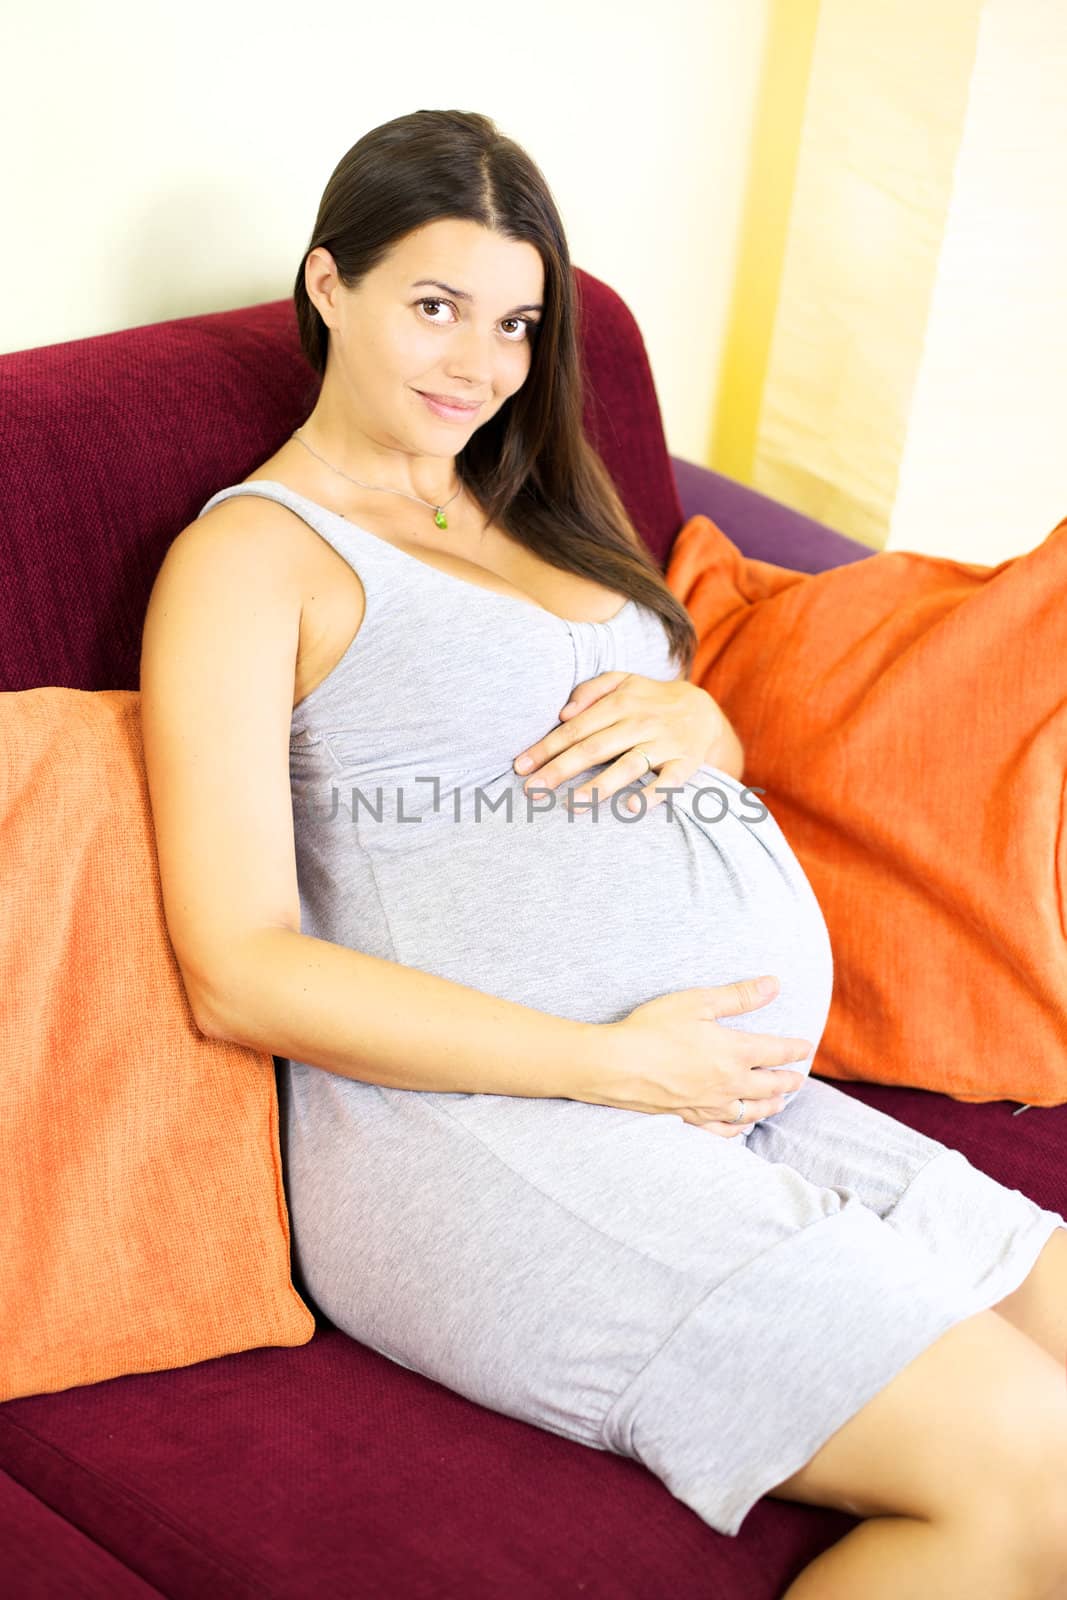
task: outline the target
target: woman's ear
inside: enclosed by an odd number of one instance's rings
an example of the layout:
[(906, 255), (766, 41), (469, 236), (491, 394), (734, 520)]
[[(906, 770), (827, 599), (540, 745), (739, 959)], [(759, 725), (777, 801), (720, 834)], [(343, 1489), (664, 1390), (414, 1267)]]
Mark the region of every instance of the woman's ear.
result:
[(338, 299), (341, 286), (334, 261), (326, 247), (317, 246), (309, 254), (305, 263), (304, 273), (305, 285), (309, 298), (328, 328), (337, 327), (339, 319)]

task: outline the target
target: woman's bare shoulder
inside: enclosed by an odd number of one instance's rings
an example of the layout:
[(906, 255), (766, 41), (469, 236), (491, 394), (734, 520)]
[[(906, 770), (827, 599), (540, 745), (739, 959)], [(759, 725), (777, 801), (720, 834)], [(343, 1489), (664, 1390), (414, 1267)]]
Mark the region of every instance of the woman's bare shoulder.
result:
[(302, 600), (322, 587), (324, 552), (327, 558), (334, 554), (297, 513), (280, 502), (258, 495), (235, 495), (218, 503), (181, 529), (166, 554), (182, 555), (200, 561), (209, 579), (214, 557), (229, 564), (247, 563), (268, 571), (281, 584), (292, 587)]

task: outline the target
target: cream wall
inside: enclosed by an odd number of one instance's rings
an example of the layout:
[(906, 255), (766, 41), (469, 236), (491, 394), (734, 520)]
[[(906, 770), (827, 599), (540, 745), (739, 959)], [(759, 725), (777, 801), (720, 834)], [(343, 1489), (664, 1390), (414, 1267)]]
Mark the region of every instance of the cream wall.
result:
[(922, 359), (931, 295), (967, 102), (982, 0), (892, 0), (820, 0), (789, 228), (751, 477), (755, 487), (873, 546), (882, 545), (894, 497), (913, 387)]
[(913, 393), (887, 547), (930, 550), (961, 560), (994, 564), (1038, 544), (1067, 513), (1067, 84), (1067, 6), (1063, 0), (986, 0), (981, 19), (973, 76), (917, 381)]
[[(1067, 513), (1067, 175), (1067, 3), (1063, 0), (793, 0), (773, 0), (766, 58), (792, 69), (766, 72), (753, 137), (759, 164), (777, 179), (770, 216), (745, 227), (708, 457), (710, 464), (876, 548), (909, 549), (990, 566), (1034, 548)], [(750, 180), (750, 213), (769, 186)]]
[(25, 2), (0, 25), (9, 47), (0, 122), (5, 151), (2, 210), (9, 245), (0, 255), (0, 349), (12, 350), (289, 295), (320, 195), (335, 162), (370, 126), (424, 106), (483, 110), (531, 152), (558, 198), (575, 262), (613, 285), (631, 306), (645, 335), (672, 450), (703, 460), (728, 310), (754, 105), (770, 0), (593, 0), (517, 5), (511, 0), (470, 0), (461, 8), (413, 0), (401, 6), (360, 6), (328, 0), (300, 15), (289, 0), (187, 0), (181, 7), (121, 0), (30, 8)]

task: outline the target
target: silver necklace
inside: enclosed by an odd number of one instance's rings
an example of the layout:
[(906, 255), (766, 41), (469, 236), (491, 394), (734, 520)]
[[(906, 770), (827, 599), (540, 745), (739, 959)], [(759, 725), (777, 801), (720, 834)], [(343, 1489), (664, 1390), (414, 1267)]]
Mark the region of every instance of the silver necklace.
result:
[(302, 438), (297, 429), (291, 436), (303, 445), (312, 455), (343, 477), (363, 488), (383, 492), (392, 492), (415, 500), (433, 510), (435, 523), (439, 528), (446, 529), (448, 525), (444, 510), (461, 492), (462, 486), (447, 500), (439, 506), (416, 495), (386, 486), (374, 486), (364, 483), (339, 469), (320, 455)]

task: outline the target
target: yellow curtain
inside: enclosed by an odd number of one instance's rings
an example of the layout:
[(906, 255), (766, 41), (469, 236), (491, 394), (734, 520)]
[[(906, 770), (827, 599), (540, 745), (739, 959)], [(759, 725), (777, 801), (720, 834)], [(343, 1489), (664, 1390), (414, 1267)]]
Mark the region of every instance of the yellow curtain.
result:
[(931, 307), (948, 235), (947, 225), (974, 75), (984, 0), (773, 0), (729, 331), (716, 401), (708, 464), (876, 548), (888, 546), (906, 456), (914, 397), (930, 342)]

